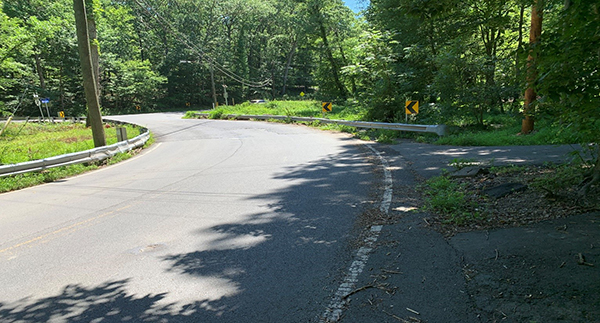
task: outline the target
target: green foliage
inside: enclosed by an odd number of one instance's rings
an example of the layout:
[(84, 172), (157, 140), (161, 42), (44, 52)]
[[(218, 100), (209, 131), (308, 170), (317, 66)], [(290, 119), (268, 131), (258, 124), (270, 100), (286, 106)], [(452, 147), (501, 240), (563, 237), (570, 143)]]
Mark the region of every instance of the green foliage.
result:
[(163, 96), (162, 86), (166, 83), (166, 78), (159, 75), (151, 69), (149, 61), (130, 60), (124, 62), (109, 55), (107, 59), (106, 75), (113, 75), (106, 78), (104, 84), (104, 88), (106, 92), (105, 100), (103, 101), (105, 109), (118, 113), (122, 113), (138, 111), (151, 111), (155, 109), (157, 100)]
[(376, 140), (379, 143), (387, 144), (391, 144), (394, 143), (394, 139), (396, 138), (397, 131), (387, 130), (380, 130)]
[(38, 172), (27, 173), (13, 176), (9, 176), (0, 178), (0, 193), (26, 188), (45, 183), (48, 183), (94, 170), (95, 170), (104, 165), (112, 165), (130, 158), (134, 155), (130, 152), (125, 153), (119, 153), (112, 157), (100, 163), (85, 164), (81, 164), (52, 168)]
[(543, 97), (539, 106), (541, 111), (557, 117), (564, 127), (571, 127), (578, 133), (580, 142), (600, 142), (600, 52), (597, 47), (600, 40), (600, 4), (594, 1), (572, 0), (568, 9), (557, 5), (558, 9), (551, 15), (547, 15), (545, 22), (549, 25), (544, 31), (548, 41), (542, 43), (539, 66), (540, 72), (538, 91)]
[(535, 188), (543, 190), (549, 193), (555, 194), (562, 191), (567, 187), (577, 186), (582, 183), (586, 171), (589, 171), (589, 168), (585, 167), (580, 163), (572, 163), (574, 164), (554, 165), (546, 168), (544, 175), (535, 179), (530, 185)]
[(198, 111), (186, 111), (185, 116), (184, 114), (183, 119), (192, 119), (196, 118), (196, 113), (198, 113)]
[[(210, 113), (214, 117), (231, 113), (271, 114), (320, 117), (320, 101), (334, 101), (334, 112), (325, 116), (334, 119), (404, 122), (404, 104), (407, 99), (420, 101), (420, 113), (410, 118), (409, 123), (452, 125), (461, 131), (439, 141), (448, 144), (477, 145), (538, 144), (600, 141), (600, 86), (599, 61), (600, 23), (598, 3), (584, 0), (546, 0), (542, 44), (531, 49), (540, 57), (537, 90), (540, 95), (535, 135), (519, 137), (519, 113), (525, 81), (526, 45), (531, 2), (517, 0), (439, 0), (372, 0), (364, 17), (356, 18), (340, 0), (234, 0), (212, 1), (200, 0), (146, 1), (155, 15), (133, 1), (95, 0), (91, 9), (99, 33), (94, 42), (100, 49), (100, 80), (103, 111), (114, 114), (187, 109), (203, 110), (213, 105), (211, 69), (220, 110)], [(39, 116), (31, 94), (49, 97), (51, 114), (61, 111), (74, 116), (85, 115), (85, 100), (82, 89), (71, 1), (12, 0), (2, 2), (0, 13), (0, 114), (8, 115), (19, 105), (17, 115)], [(434, 137), (423, 134), (370, 132), (363, 136), (386, 142), (400, 136), (433, 142)], [(224, 107), (223, 85), (227, 85), (228, 103), (237, 102), (236, 107)], [(248, 82), (270, 79), (270, 86), (252, 87)], [(267, 104), (238, 103), (257, 98), (269, 99)], [(287, 102), (285, 98), (301, 99), (300, 92), (306, 93), (299, 102)], [(154, 19), (158, 14), (165, 19), (160, 23)]]
[(499, 128), (483, 129), (470, 129), (466, 127), (458, 128), (454, 129), (450, 135), (438, 138), (432, 138), (436, 144), (444, 145), (467, 146), (498, 146), (521, 145), (541, 145), (564, 144), (570, 144), (579, 143), (580, 133), (572, 127), (567, 127), (545, 120), (540, 120), (538, 128), (541, 129), (526, 136), (519, 135), (520, 125), (513, 122), (503, 126), (496, 124)]
[(445, 176), (438, 176), (428, 180), (421, 188), (425, 196), (425, 209), (439, 214), (445, 217), (444, 222), (462, 225), (468, 222), (481, 219), (483, 216), (475, 209), (476, 205), (467, 200), (465, 194), (465, 188)]
[(209, 111), (209, 119), (221, 119), (222, 117), (225, 113), (223, 108), (219, 108)]

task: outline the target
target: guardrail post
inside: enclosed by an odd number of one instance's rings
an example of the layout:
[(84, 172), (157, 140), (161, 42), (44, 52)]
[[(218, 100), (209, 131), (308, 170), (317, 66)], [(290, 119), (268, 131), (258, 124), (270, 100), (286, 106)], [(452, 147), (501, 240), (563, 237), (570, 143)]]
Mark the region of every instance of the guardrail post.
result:
[(127, 132), (125, 127), (116, 127), (116, 129), (117, 141), (119, 142), (127, 140)]

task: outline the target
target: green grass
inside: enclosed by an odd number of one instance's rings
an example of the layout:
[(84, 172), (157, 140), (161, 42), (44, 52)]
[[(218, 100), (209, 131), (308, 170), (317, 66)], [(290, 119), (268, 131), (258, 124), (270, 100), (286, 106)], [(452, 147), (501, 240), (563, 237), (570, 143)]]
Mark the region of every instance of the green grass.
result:
[(479, 212), (475, 210), (477, 206), (467, 200), (465, 187), (450, 179), (444, 176), (437, 176), (426, 181), (420, 188), (424, 194), (425, 210), (440, 214), (443, 218), (442, 222), (448, 224), (462, 225), (479, 220), (484, 216)]
[[(82, 124), (74, 123), (41, 124), (35, 123), (11, 123), (0, 138), (0, 164), (10, 164), (46, 158), (58, 155), (82, 151), (94, 148), (91, 129), (87, 128)], [(113, 144), (117, 142), (115, 127), (105, 128), (107, 145)], [(140, 134), (138, 128), (127, 125), (127, 132), (129, 140)]]
[(536, 145), (571, 144), (582, 142), (581, 134), (569, 127), (559, 125), (547, 120), (542, 120), (536, 123), (536, 129), (533, 133), (526, 135), (520, 135), (521, 127), (519, 123), (514, 120), (505, 119), (503, 124), (496, 124), (488, 129), (482, 130), (473, 130), (468, 127), (462, 127), (454, 128), (450, 135), (436, 139), (434, 143), (441, 145), (468, 146), (508, 146), (515, 145), (519, 146)]
[[(322, 109), (320, 101), (307, 100), (305, 101), (272, 101), (258, 104), (254, 104), (247, 102), (233, 106), (219, 106), (217, 109), (200, 111), (199, 112), (210, 114), (210, 118), (217, 119), (223, 115), (232, 114), (269, 115), (295, 116), (300, 117), (322, 117)], [(363, 120), (366, 110), (360, 107), (356, 102), (349, 101), (344, 104), (334, 104), (332, 112), (326, 113), (325, 117), (329, 119), (358, 120)], [(189, 112), (186, 117), (192, 117), (193, 112)]]
[[(81, 124), (31, 124), (15, 123), (8, 126), (7, 130), (0, 138), (0, 161), (4, 164), (9, 164), (49, 157), (94, 148), (91, 131)], [(98, 163), (82, 164), (52, 168), (38, 172), (34, 172), (0, 178), (0, 193), (20, 189), (54, 181), (97, 169), (102, 166), (114, 164), (134, 156), (136, 152), (129, 152), (118, 154), (108, 159)], [(107, 138), (107, 144), (116, 143), (116, 130), (111, 125), (111, 128), (105, 128), (105, 134)], [(139, 129), (132, 126), (126, 125), (128, 137), (130, 139), (139, 135)], [(151, 145), (154, 140), (152, 134), (144, 147)]]
[[(331, 130), (352, 133), (358, 138), (365, 140), (375, 140), (381, 143), (393, 143), (395, 139), (402, 138), (413, 139), (418, 141), (441, 145), (470, 146), (499, 146), (522, 145), (572, 144), (583, 141), (578, 132), (566, 126), (556, 124), (552, 119), (541, 119), (536, 122), (536, 130), (531, 134), (523, 136), (519, 135), (520, 129), (520, 117), (506, 114), (504, 115), (488, 115), (484, 121), (486, 125), (484, 129), (475, 126), (463, 120), (453, 120), (449, 125), (451, 130), (449, 135), (442, 137), (432, 134), (383, 130), (359, 129), (351, 127), (330, 124), (326, 125), (316, 122), (306, 124), (326, 130)], [(196, 112), (208, 113), (210, 119), (221, 119), (225, 114), (276, 115), (306, 117), (322, 117), (321, 101), (307, 101), (272, 101), (261, 104), (252, 104), (248, 102), (234, 106), (221, 106), (214, 110), (190, 111), (186, 114), (186, 118), (193, 118)], [(333, 112), (324, 115), (329, 119), (356, 121), (372, 121), (367, 119), (367, 109), (363, 107), (356, 101), (349, 100), (342, 104), (333, 104)], [(417, 118), (414, 123), (419, 123)], [(279, 122), (290, 122), (288, 121), (275, 121)]]

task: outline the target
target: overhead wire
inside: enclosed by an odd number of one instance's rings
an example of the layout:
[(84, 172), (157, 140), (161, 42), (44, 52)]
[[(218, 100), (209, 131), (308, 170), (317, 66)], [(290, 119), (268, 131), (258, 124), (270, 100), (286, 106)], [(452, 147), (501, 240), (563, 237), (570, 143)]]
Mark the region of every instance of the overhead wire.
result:
[[(261, 82), (257, 82), (246, 79), (243, 77), (230, 70), (221, 64), (211, 56), (204, 52), (201, 48), (194, 46), (188, 37), (177, 29), (152, 6), (144, 0), (133, 0), (141, 9), (142, 13), (154, 20), (161, 28), (167, 32), (171, 31), (173, 36), (186, 47), (196, 54), (202, 59), (208, 63), (218, 71), (233, 80), (245, 86), (259, 88), (263, 88), (269, 86), (272, 81), (270, 78)], [(142, 20), (142, 23), (152, 29), (147, 23)]]

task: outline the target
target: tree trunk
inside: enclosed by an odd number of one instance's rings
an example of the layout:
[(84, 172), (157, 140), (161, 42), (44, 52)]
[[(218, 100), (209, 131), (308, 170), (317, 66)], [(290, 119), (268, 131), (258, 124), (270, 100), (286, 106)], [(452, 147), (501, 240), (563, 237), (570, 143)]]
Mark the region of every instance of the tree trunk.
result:
[(340, 95), (343, 99), (347, 99), (347, 91), (341, 80), (339, 76), (339, 69), (334, 57), (331, 47), (328, 40), (327, 34), (320, 6), (317, 1), (314, 5), (311, 11), (315, 18), (320, 35), (319, 35), (323, 42), (323, 45), (327, 59), (330, 63), (331, 67), (332, 76), (337, 87)]
[(73, 0), (76, 25), (77, 38), (80, 57), (80, 61), (83, 78), (83, 83), (88, 109), (88, 116), (92, 130), (93, 139), (95, 147), (105, 146), (106, 142), (100, 109), (93, 69), (90, 47), (90, 41), (88, 33), (87, 19), (84, 0)]
[(296, 50), (297, 43), (297, 39), (295, 39), (292, 44), (291, 50), (288, 54), (287, 61), (284, 74), (282, 91), (281, 94), (284, 95), (286, 94), (286, 90), (288, 77), (289, 75), (289, 71), (294, 54)]
[(537, 77), (536, 57), (537, 55), (535, 47), (539, 44), (542, 30), (543, 10), (543, 0), (535, 0), (532, 9), (530, 35), (530, 49), (527, 61), (527, 75), (526, 79), (527, 83), (527, 88), (525, 92), (524, 117), (522, 124), (521, 134), (530, 134), (534, 129), (534, 120), (533, 115), (535, 111), (534, 104), (537, 95), (534, 88)]
[(209, 63), (211, 82), (212, 93), (214, 108), (215, 108), (218, 106), (218, 102), (216, 92), (214, 76), (214, 70), (213, 63), (211, 62)]
[[(357, 88), (355, 78), (353, 75), (348, 78), (350, 78), (352, 93), (350, 94), (355, 95), (357, 92)], [(339, 46), (339, 50), (343, 61), (343, 65), (346, 66), (348, 65), (348, 61), (345, 54), (343, 47), (340, 43)], [(340, 39), (339, 33), (336, 30), (335, 36), (336, 34), (336, 38)]]
[(46, 89), (45, 81), (44, 72), (42, 64), (41, 59), (38, 53), (36, 52), (34, 56), (35, 57), (36, 67), (37, 72), (39, 77), (41, 90), (42, 89)]
[(340, 95), (345, 99), (347, 96), (346, 90), (340, 79), (339, 74), (339, 69), (333, 55), (328, 39), (325, 27), (322, 21), (319, 18), (319, 27), (323, 44), (325, 49), (326, 55), (331, 65), (332, 74), (335, 83), (338, 89)]
[(60, 102), (61, 110), (64, 111), (65, 109), (65, 95), (64, 84), (63, 80), (64, 68), (62, 64), (61, 65), (59, 69), (59, 86), (60, 98)]
[[(519, 22), (517, 44), (517, 48), (515, 52), (515, 80), (520, 80), (522, 76), (522, 73), (520, 65), (520, 55), (522, 51), (523, 45), (523, 37), (524, 15), (526, 5), (522, 4), (520, 7), (519, 18)], [(517, 113), (519, 109), (518, 98), (514, 98), (512, 106), (513, 113)]]

